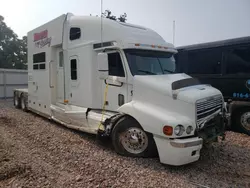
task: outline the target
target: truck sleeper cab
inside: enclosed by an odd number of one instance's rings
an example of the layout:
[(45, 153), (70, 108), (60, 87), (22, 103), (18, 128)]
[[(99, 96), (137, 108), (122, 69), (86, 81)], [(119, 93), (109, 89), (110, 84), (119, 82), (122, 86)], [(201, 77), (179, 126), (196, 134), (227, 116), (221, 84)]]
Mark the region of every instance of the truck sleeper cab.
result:
[[(111, 137), (116, 152), (122, 155), (137, 157), (146, 157), (158, 155), (162, 163), (173, 165), (182, 165), (198, 160), (203, 143), (224, 133), (223, 112), (223, 98), (220, 91), (210, 86), (201, 84), (186, 74), (175, 74), (175, 63), (174, 54), (177, 52), (172, 44), (166, 42), (153, 30), (139, 26), (122, 23), (107, 19), (103, 19), (101, 27), (100, 18), (67, 14), (60, 17), (28, 33), (28, 64), (29, 70), (28, 109), (54, 120), (67, 127), (94, 134), (100, 137)], [(14, 92), (21, 96), (18, 89)]]

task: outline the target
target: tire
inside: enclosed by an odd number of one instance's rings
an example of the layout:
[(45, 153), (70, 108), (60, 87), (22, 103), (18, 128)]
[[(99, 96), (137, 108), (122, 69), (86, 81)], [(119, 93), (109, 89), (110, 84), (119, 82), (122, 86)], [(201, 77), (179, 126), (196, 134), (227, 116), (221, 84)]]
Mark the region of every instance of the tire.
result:
[(237, 111), (233, 117), (234, 118), (233, 122), (234, 122), (233, 126), (235, 126), (234, 128), (238, 131), (242, 133), (244, 133), (250, 136), (250, 108), (242, 108)]
[(20, 109), (21, 105), (20, 107), (20, 99), (15, 91), (14, 96), (14, 104), (15, 108)]
[(20, 101), (20, 105), (22, 110), (26, 112), (27, 111), (27, 107), (25, 99), (26, 98), (22, 95), (24, 94), (21, 94)]
[(145, 132), (137, 121), (131, 117), (125, 116), (120, 119), (113, 128), (111, 138), (112, 136), (112, 143), (116, 152), (117, 153), (124, 156), (133, 157), (157, 157), (158, 152), (157, 151), (156, 145), (153, 138), (152, 134)]

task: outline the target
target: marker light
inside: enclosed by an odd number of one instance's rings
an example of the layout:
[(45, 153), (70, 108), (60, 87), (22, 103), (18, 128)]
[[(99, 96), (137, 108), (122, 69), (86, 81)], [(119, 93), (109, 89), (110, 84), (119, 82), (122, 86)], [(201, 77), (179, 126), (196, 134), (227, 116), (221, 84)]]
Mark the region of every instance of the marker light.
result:
[(163, 133), (168, 136), (171, 136), (173, 133), (173, 127), (171, 126), (165, 125), (163, 128)]
[(143, 44), (136, 43), (133, 45), (138, 46), (142, 46), (147, 47), (156, 48), (163, 49), (161, 48), (166, 49), (170, 49), (167, 47), (155, 45)]

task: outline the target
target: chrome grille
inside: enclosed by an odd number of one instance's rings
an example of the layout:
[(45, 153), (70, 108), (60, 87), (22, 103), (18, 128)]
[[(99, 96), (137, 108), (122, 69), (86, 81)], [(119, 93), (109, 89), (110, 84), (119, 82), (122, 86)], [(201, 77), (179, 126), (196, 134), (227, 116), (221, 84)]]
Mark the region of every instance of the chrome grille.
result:
[(197, 124), (199, 125), (205, 118), (214, 113), (220, 109), (222, 109), (223, 101), (223, 99), (221, 95), (218, 95), (214, 96), (199, 100), (196, 103), (196, 114)]

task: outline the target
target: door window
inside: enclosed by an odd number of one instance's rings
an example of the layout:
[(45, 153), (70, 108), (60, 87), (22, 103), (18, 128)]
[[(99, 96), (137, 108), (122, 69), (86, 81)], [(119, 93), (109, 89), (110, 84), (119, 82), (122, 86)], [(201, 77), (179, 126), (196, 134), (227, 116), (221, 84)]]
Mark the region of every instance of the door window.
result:
[(113, 53), (109, 53), (108, 56), (109, 71), (109, 75), (112, 76), (126, 77), (125, 76), (125, 75), (123, 67), (121, 58), (119, 53), (117, 52)]

